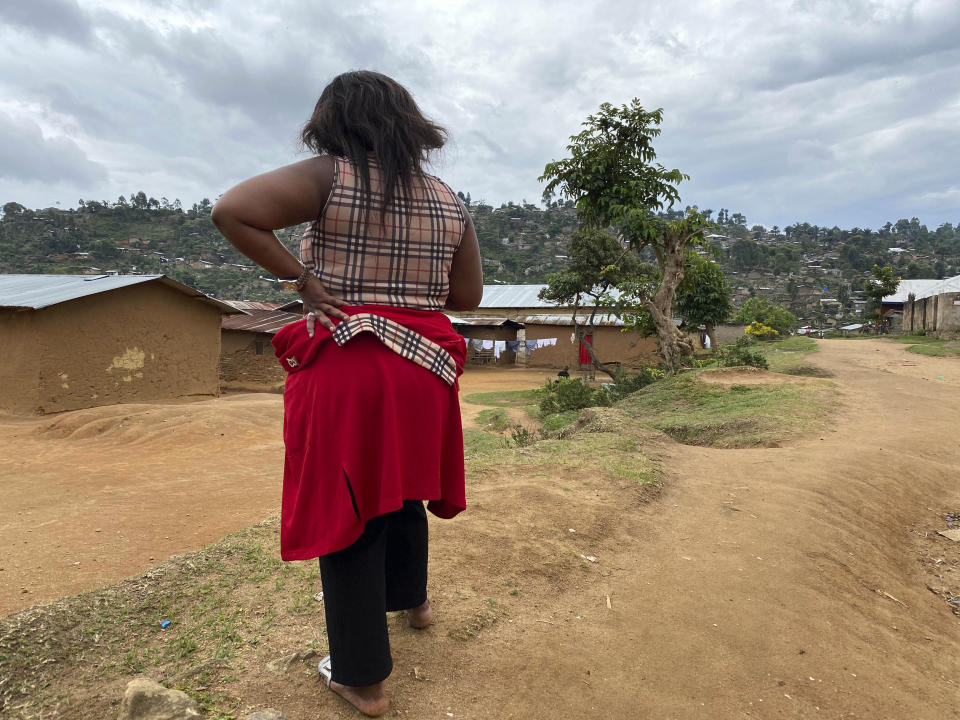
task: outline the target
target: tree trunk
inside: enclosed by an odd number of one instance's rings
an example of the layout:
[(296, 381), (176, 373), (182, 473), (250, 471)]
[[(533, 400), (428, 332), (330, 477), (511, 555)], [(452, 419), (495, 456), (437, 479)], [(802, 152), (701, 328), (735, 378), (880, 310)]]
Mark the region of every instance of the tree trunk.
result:
[(616, 370), (620, 364), (608, 363), (601, 363), (598, 359), (594, 348), (591, 342), (586, 339), (586, 335), (591, 333), (587, 328), (581, 328), (577, 334), (580, 343), (582, 343), (587, 350), (594, 368), (610, 376), (612, 380), (616, 381)]
[(670, 375), (680, 369), (683, 357), (693, 354), (693, 347), (689, 340), (680, 332), (673, 322), (672, 314), (675, 291), (684, 278), (686, 238), (681, 235), (671, 233), (665, 237), (662, 253), (657, 253), (662, 271), (662, 280), (655, 294), (641, 304), (649, 312), (658, 336), (659, 350), (667, 371)]

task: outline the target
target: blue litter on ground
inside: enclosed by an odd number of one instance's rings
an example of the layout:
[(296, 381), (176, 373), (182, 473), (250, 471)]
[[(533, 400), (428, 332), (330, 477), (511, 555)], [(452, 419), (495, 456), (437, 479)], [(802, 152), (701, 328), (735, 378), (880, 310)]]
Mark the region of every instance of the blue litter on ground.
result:
[(164, 629), (168, 627), (171, 623), (171, 621), (167, 620), (165, 620), (160, 622), (160, 626)]

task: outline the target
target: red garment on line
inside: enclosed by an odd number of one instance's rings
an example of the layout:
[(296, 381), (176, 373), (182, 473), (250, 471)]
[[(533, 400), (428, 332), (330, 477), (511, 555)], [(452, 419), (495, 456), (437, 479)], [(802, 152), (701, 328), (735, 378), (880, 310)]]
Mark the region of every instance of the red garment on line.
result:
[[(583, 365), (586, 364), (593, 364), (588, 350), (584, 343), (581, 340), (579, 347), (579, 364)], [(587, 334), (584, 339), (588, 342), (592, 344), (593, 341), (592, 334)]]
[[(440, 518), (451, 518), (465, 509), (463, 442), (457, 384), (447, 385), (439, 376), (392, 351), (371, 333), (362, 333), (340, 346), (331, 340), (331, 333), (317, 323), (314, 338), (308, 339), (304, 320), (284, 327), (273, 340), (277, 357), (288, 372), (284, 396), (284, 440), (286, 448), (281, 515), (281, 557), (285, 560), (305, 560), (346, 548), (358, 539), (369, 519), (401, 508), (404, 500), (428, 500), (428, 509)], [(459, 377), (467, 355), (464, 341), (441, 312), (363, 304), (340, 308), (348, 315), (366, 311), (392, 319), (438, 344), (453, 356)], [(283, 359), (293, 354), (299, 359), (292, 369)]]

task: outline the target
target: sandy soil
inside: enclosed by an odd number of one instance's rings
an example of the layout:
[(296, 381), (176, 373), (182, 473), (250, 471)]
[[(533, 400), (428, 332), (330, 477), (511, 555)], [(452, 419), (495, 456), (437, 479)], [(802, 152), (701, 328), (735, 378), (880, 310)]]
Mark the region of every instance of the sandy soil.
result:
[[(808, 361), (833, 373), (840, 408), (834, 430), (780, 448), (725, 450), (681, 446), (662, 438), (648, 438), (641, 452), (660, 461), (667, 476), (655, 501), (628, 483), (600, 483), (587, 471), (510, 467), (468, 478), (469, 511), (460, 520), (433, 523), (431, 591), (439, 618), (435, 631), (392, 630), (396, 667), (389, 683), (395, 716), (477, 718), (937, 718), (960, 718), (960, 623), (937, 590), (957, 586), (958, 544), (936, 535), (945, 512), (959, 512), (960, 359), (917, 356), (885, 340), (827, 341)], [(132, 573), (263, 517), (277, 506), (280, 398), (252, 395), (185, 405), (104, 408), (37, 420), (0, 420), (0, 474), (6, 479), (0, 541), (5, 549), (0, 596), (5, 612)], [(279, 706), (290, 718), (355, 717), (304, 668), (282, 678), (248, 670), (234, 690), (246, 706)], [(533, 371), (483, 372), (465, 377), (464, 392), (536, 386), (544, 380)], [(463, 603), (475, 603), (474, 641), (450, 639), (464, 619)]]
[[(200, 548), (278, 511), (283, 451), (281, 435), (282, 397), (274, 393), (246, 393), (189, 402), (117, 405), (36, 418), (19, 418), (0, 414), (0, 474), (3, 496), (0, 524), (0, 616), (114, 582), (147, 569), (172, 556)], [(474, 369), (461, 378), (461, 394), (540, 387), (556, 371), (516, 369), (498, 370)], [(475, 427), (474, 418), (485, 406), (463, 403), (464, 427)]]

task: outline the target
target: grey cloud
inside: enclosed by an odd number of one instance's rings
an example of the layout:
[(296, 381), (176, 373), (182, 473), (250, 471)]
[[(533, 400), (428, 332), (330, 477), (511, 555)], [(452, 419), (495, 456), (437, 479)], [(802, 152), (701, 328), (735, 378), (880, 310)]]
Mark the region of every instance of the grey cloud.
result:
[(79, 44), (88, 44), (93, 37), (93, 28), (88, 14), (83, 11), (75, 0), (6, 0), (0, 4), (0, 21), (8, 25), (26, 30), (42, 38), (54, 36)]
[(31, 122), (18, 121), (0, 112), (0, 177), (27, 182), (49, 182), (53, 183), (70, 182), (81, 184), (95, 182), (107, 176), (106, 168), (90, 160), (74, 141), (64, 137), (45, 138), (39, 126)]

